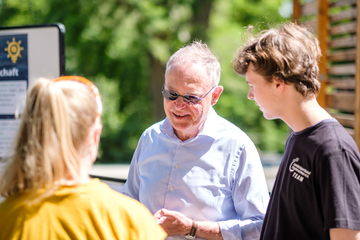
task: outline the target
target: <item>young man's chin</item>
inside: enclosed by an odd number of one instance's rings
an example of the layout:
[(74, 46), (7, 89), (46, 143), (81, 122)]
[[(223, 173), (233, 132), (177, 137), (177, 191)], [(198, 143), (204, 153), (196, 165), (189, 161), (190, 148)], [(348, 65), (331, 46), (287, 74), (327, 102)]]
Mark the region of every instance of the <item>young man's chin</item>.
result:
[(279, 117), (274, 116), (270, 116), (263, 112), (263, 115), (265, 119), (270, 120), (278, 119)]

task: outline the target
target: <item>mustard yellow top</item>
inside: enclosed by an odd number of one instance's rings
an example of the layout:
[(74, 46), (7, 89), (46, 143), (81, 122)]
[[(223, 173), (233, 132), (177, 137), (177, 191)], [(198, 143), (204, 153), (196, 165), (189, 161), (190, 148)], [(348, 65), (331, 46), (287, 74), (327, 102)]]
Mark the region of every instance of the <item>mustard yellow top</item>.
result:
[(93, 239), (117, 239), (128, 240), (132, 239), (151, 240), (156, 240), (165, 239), (166, 234), (163, 230), (155, 221), (151, 213), (139, 202), (117, 192), (109, 188), (106, 184), (102, 183), (97, 179), (93, 179), (89, 183), (76, 186), (61, 187), (54, 195), (44, 200), (35, 206), (28, 207), (23, 200), (25, 196), (17, 195), (13, 195), (0, 204), (0, 240), (21, 239), (41, 240), (56, 239)]

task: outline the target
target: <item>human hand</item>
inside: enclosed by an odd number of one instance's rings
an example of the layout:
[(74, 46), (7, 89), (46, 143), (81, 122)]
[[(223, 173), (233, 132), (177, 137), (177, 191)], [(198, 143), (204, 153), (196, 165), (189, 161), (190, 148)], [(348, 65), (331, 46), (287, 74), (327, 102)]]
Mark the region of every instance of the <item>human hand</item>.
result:
[(192, 220), (188, 218), (180, 212), (172, 211), (165, 209), (161, 209), (154, 214), (154, 217), (157, 222), (164, 230), (168, 235), (168, 236), (179, 235), (184, 235), (190, 232), (190, 230), (192, 226)]
[(154, 215), (154, 217), (156, 221), (158, 224), (162, 224), (166, 219), (166, 217), (162, 215), (162, 210), (158, 210)]

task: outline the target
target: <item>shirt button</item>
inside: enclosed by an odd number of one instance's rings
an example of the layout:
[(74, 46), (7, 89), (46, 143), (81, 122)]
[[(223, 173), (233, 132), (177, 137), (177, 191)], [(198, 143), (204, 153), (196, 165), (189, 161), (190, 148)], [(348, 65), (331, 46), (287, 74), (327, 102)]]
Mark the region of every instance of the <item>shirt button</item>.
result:
[(170, 187), (170, 191), (174, 191), (174, 187), (172, 187), (174, 186)]
[(176, 164), (176, 168), (179, 168), (181, 166), (178, 164)]

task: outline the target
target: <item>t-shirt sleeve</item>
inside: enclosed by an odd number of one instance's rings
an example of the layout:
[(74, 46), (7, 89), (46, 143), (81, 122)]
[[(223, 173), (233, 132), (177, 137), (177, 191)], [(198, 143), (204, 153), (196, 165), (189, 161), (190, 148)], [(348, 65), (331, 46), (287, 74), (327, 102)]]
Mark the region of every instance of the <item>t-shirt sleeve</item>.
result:
[(320, 195), (324, 220), (324, 230), (327, 230), (331, 228), (345, 228), (349, 229), (360, 230), (360, 221), (359, 217), (360, 209), (360, 161), (358, 156), (345, 150), (340, 150), (327, 155), (323, 158), (319, 167), (320, 171), (319, 178), (318, 177)]

